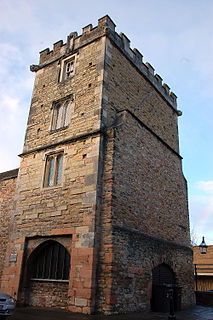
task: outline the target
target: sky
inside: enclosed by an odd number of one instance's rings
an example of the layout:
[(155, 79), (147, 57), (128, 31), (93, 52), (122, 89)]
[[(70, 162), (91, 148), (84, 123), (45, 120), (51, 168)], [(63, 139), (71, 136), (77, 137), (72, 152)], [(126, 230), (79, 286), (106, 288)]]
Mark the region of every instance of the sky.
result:
[(178, 109), (184, 113), (179, 119), (180, 153), (183, 158), (183, 171), (188, 183), (189, 211), (192, 240), (199, 245), (204, 235), (207, 245), (213, 245), (213, 152), (212, 144), (213, 138), (212, 120), (213, 116), (213, 0), (109, 0), (105, 1), (99, 0), (82, 1), (64, 0), (0, 0), (0, 145), (1, 149), (0, 166), (0, 172), (5, 171), (19, 167), (19, 156), (22, 151), (35, 74), (29, 71), (30, 64), (37, 64), (39, 59), (39, 52), (47, 48), (53, 49), (53, 43), (62, 40), (66, 41), (67, 35), (74, 31), (82, 34), (82, 28), (90, 23), (94, 26), (98, 24), (98, 19), (108, 14), (114, 22), (118, 33), (123, 32), (130, 39), (132, 48), (137, 48), (144, 56), (143, 62), (148, 61), (178, 97)]

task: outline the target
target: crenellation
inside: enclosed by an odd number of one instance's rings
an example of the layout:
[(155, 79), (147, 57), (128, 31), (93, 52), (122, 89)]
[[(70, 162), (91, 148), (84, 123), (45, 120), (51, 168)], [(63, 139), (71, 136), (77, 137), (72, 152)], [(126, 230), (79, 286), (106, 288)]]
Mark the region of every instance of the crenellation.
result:
[(163, 83), (163, 88), (164, 88), (166, 93), (169, 95), (170, 93), (170, 87), (165, 83)]
[[(177, 104), (177, 96), (172, 92), (171, 91), (170, 96), (173, 101), (176, 106)], [(178, 115), (181, 115), (179, 113), (180, 113), (180, 111), (182, 116), (182, 112), (179, 110), (178, 109)]]
[(57, 41), (57, 42), (53, 44), (53, 51), (55, 51), (55, 52), (59, 50), (60, 50), (60, 49), (63, 45), (63, 40), (61, 40)]
[(50, 49), (48, 48), (45, 49), (40, 52), (40, 57), (39, 64), (42, 64), (46, 61), (47, 57), (48, 53), (49, 55)]
[(47, 48), (45, 49), (41, 51), (40, 50), (40, 55), (43, 55), (41, 56), (46, 55), (51, 51), (49, 50), (51, 49)]
[(157, 74), (155, 74), (155, 78), (157, 81), (157, 85), (162, 86), (162, 83), (163, 79)]
[[(130, 47), (130, 40), (122, 33), (121, 32), (119, 36), (116, 32), (114, 34), (110, 33), (109, 34), (110, 39), (114, 41), (115, 43), (119, 48), (131, 61), (139, 70), (155, 87), (160, 93), (175, 110), (177, 109), (177, 105), (176, 100), (172, 99), (171, 98), (169, 92), (162, 87), (162, 82), (158, 81), (159, 77), (162, 79), (159, 75), (158, 74), (156, 78), (154, 72), (155, 70), (148, 61), (145, 65), (142, 61), (143, 57), (143, 56), (137, 49), (133, 49), (133, 51)], [(157, 77), (157, 82), (156, 80)]]
[(131, 58), (133, 58), (134, 54), (134, 53), (130, 47), (130, 41), (127, 36), (123, 33), (120, 33), (119, 35), (121, 38), (123, 43), (123, 47), (126, 52), (128, 53)]
[(89, 33), (92, 29), (93, 28), (92, 24), (90, 24), (82, 28), (82, 35)]
[(135, 55), (135, 57), (134, 55), (135, 61), (137, 64), (140, 63), (142, 64), (143, 59), (143, 55), (135, 48), (134, 47), (133, 51)]
[(146, 62), (146, 65), (149, 71), (153, 76), (154, 74), (154, 72), (155, 70), (149, 62)]
[(100, 28), (104, 27), (104, 28), (108, 27), (111, 31), (115, 32), (115, 28), (116, 26), (114, 22), (113, 23), (112, 19), (107, 15), (99, 19), (98, 20), (98, 28)]
[[(138, 69), (155, 87), (160, 93), (175, 110), (177, 109), (177, 98), (173, 99), (170, 95), (170, 90), (169, 90), (163, 86), (160, 80), (161, 76), (153, 74), (155, 70), (150, 63), (143, 64), (143, 55), (136, 49), (131, 49), (130, 45), (130, 41), (127, 36), (123, 33), (118, 34), (115, 30), (115, 25), (113, 21), (107, 15), (102, 18), (98, 20), (98, 26), (93, 28), (92, 24), (88, 24), (88, 25), (82, 28), (82, 35), (78, 36), (76, 32), (71, 33), (67, 38), (67, 43), (63, 44), (61, 40), (55, 43), (51, 52), (48, 48), (40, 52), (40, 60), (41, 68), (43, 64), (47, 63), (51, 63), (51, 59), (56, 58), (61, 59), (64, 54), (68, 53), (73, 52), (84, 46), (90, 42), (95, 40), (104, 34), (110, 38), (119, 48), (131, 61)], [(31, 68), (32, 71), (37, 71), (39, 68)], [(63, 49), (65, 46), (66, 50)]]

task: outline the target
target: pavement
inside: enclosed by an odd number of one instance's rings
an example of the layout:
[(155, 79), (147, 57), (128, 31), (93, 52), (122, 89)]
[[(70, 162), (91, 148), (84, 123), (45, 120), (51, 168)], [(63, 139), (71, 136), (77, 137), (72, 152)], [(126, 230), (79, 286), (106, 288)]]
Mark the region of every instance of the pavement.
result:
[[(10, 317), (10, 320), (167, 320), (169, 313), (157, 313), (153, 312), (143, 313), (133, 313), (118, 315), (107, 316), (101, 315), (85, 315), (67, 312), (67, 311), (55, 309), (40, 309), (29, 307), (24, 308), (16, 308), (14, 315)], [(213, 320), (213, 307), (196, 306), (194, 308), (181, 311), (175, 313), (176, 320)]]

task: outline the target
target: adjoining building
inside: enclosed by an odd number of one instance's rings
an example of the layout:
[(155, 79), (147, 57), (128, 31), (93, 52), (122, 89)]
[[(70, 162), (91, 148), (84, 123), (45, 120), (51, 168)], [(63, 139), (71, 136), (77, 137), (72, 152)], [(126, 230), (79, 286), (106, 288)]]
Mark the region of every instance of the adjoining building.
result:
[(5, 259), (7, 246), (8, 246), (9, 237), (10, 219), (11, 219), (14, 202), (14, 197), (16, 186), (18, 171), (18, 169), (14, 169), (6, 172), (0, 173), (0, 281), (2, 278), (2, 273), (4, 266)]
[(198, 291), (204, 291), (213, 290), (213, 245), (209, 245), (208, 247), (207, 254), (201, 254), (199, 248), (199, 246), (195, 246), (193, 247), (194, 257), (194, 264), (195, 284), (195, 290)]
[[(123, 34), (118, 35), (115, 30), (115, 23), (107, 16), (98, 20), (98, 26), (87, 25), (79, 37), (75, 31), (69, 35), (65, 44), (61, 40), (55, 43), (52, 51), (46, 49), (40, 53), (40, 64), (31, 66), (31, 71), (35, 72), (35, 81), (20, 166), (16, 183), (16, 191), (11, 187), (14, 193), (13, 210), (9, 201), (9, 217), (5, 216), (5, 208), (1, 207), (1, 223), (6, 218), (5, 237), (0, 259), (0, 290), (16, 296), (19, 304), (44, 307), (62, 307), (75, 312), (90, 313), (101, 312), (108, 314), (156, 309), (166, 301), (166, 288), (170, 285), (177, 289), (175, 299), (176, 307), (180, 308), (180, 295), (183, 308), (194, 304), (193, 258), (190, 243), (187, 195), (187, 184), (182, 172), (182, 158), (179, 153), (179, 143), (177, 117), (182, 114), (177, 108), (176, 97), (149, 63), (144, 64), (142, 55), (137, 49), (131, 50), (129, 39)], [(13, 180), (8, 180), (8, 187)]]

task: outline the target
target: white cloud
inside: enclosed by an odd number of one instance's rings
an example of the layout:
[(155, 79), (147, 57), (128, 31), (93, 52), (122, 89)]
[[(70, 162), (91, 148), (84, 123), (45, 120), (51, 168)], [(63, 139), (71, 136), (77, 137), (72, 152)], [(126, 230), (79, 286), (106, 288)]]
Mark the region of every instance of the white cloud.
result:
[(5, 0), (1, 0), (0, 5), (0, 11), (1, 23), (0, 30), (6, 30), (6, 31), (11, 33), (12, 34), (16, 33), (23, 29), (24, 26), (28, 25), (29, 27), (25, 29), (26, 33), (27, 34), (30, 28), (30, 24), (34, 22), (35, 17), (35, 13), (36, 1), (17, 0), (11, 1)]
[(0, 110), (1, 114), (4, 114), (4, 117), (0, 119), (1, 127), (1, 131), (11, 130), (10, 129), (16, 124), (17, 114), (18, 116), (18, 111), (20, 108), (19, 103), (20, 103), (19, 99), (11, 97), (7, 95), (1, 95), (0, 102)]
[[(211, 180), (209, 184), (210, 185), (202, 184), (204, 183), (198, 184), (202, 187), (202, 191), (207, 189), (208, 194), (207, 195), (191, 196), (189, 200), (190, 216), (190, 221), (191, 229), (198, 240), (198, 241), (202, 242), (201, 241), (202, 236), (205, 236), (206, 239), (209, 244), (213, 244), (213, 198), (211, 186)], [(209, 190), (211, 190), (210, 194)]]
[(14, 71), (16, 70), (17, 66), (24, 63), (24, 59), (22, 59), (22, 56), (20, 51), (18, 47), (9, 43), (4, 42), (0, 42), (0, 66), (1, 64), (0, 73), (0, 82), (6, 83), (4, 82), (8, 81), (8, 75), (10, 76), (14, 76)]
[(14, 113), (18, 110), (18, 106), (19, 100), (6, 95), (6, 96), (3, 97), (1, 103), (7, 108)]
[(211, 181), (200, 181), (195, 184), (195, 187), (200, 190), (203, 191), (208, 194), (212, 194), (213, 196), (213, 180), (209, 180)]

